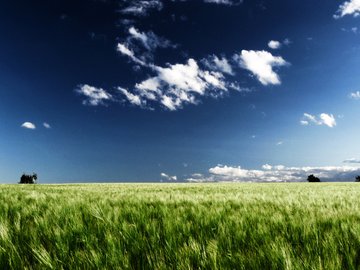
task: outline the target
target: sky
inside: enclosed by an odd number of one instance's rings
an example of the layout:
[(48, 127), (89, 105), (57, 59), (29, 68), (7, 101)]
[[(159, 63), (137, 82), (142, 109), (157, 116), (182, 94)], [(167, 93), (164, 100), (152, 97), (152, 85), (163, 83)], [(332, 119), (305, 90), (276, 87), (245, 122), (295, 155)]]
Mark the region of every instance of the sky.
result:
[(40, 183), (94, 182), (206, 182), (237, 181), (244, 182), (305, 181), (308, 174), (314, 174), (324, 181), (352, 181), (360, 172), (360, 0), (335, 0), (327, 1), (301, 0), (153, 0), (131, 1), (125, 0), (31, 1), (3, 1), (0, 6), (0, 183), (17, 183), (22, 173), (37, 172)]

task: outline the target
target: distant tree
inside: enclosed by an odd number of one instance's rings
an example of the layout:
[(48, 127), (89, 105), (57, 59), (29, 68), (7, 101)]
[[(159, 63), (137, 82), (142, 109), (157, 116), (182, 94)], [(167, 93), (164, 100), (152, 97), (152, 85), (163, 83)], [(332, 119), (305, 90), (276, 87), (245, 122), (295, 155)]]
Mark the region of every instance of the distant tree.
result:
[(20, 179), (20, 184), (35, 184), (37, 180), (37, 175), (36, 173), (32, 173), (34, 174), (32, 175), (23, 174)]
[(317, 177), (316, 177), (312, 174), (308, 176), (307, 181), (310, 182), (320, 182), (320, 179)]
[(355, 178), (355, 182), (360, 182), (360, 176), (358, 176)]

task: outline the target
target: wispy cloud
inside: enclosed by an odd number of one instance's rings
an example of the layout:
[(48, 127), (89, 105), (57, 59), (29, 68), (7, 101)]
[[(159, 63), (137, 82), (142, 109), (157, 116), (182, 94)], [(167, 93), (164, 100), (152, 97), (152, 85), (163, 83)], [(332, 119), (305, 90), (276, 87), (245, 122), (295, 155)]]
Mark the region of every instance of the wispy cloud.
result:
[(318, 116), (312, 115), (308, 113), (304, 113), (303, 116), (304, 117), (300, 120), (300, 124), (303, 125), (308, 125), (312, 124), (321, 125), (325, 125), (331, 128), (336, 126), (337, 125), (335, 117), (332, 114), (322, 113)]
[(347, 159), (342, 162), (345, 163), (351, 163), (355, 164), (360, 163), (360, 159), (352, 158), (348, 159)]
[(51, 129), (51, 125), (49, 123), (45, 122), (44, 121), (43, 126), (47, 129)]
[(86, 98), (83, 102), (84, 105), (88, 105), (93, 106), (102, 105), (107, 101), (113, 100), (113, 99), (112, 95), (108, 93), (108, 92), (101, 88), (97, 88), (86, 84), (82, 85), (79, 85), (77, 89), (75, 90), (78, 94), (82, 95)]
[(162, 179), (166, 180), (167, 181), (177, 181), (177, 176), (171, 176), (165, 173), (161, 173), (160, 175)]
[(35, 130), (36, 128), (35, 124), (34, 124), (30, 122), (25, 122), (20, 126), (27, 129)]
[(349, 94), (349, 98), (356, 100), (360, 100), (360, 91), (355, 91), (357, 92), (353, 92)]
[(342, 28), (340, 29), (344, 32), (347, 32), (355, 34), (357, 34), (359, 29), (357, 28), (359, 27), (353, 27), (349, 28)]
[(229, 6), (233, 5), (237, 5), (242, 3), (244, 1), (242, 0), (236, 0), (238, 1), (234, 0), (204, 0), (205, 3), (211, 3), (218, 4), (229, 5)]
[(285, 66), (289, 64), (280, 56), (273, 56), (270, 52), (264, 51), (242, 50), (240, 55), (234, 55), (234, 60), (238, 62), (241, 67), (248, 70), (256, 76), (260, 82), (264, 85), (272, 84), (276, 85), (281, 83), (280, 79), (278, 75), (274, 70), (274, 66), (275, 67)]
[(138, 64), (142, 66), (147, 66), (147, 64), (142, 60), (135, 56), (135, 55), (134, 51), (128, 48), (126, 44), (120, 43), (118, 43), (117, 47), (117, 51), (126, 56), (127, 56), (133, 61)]
[[(120, 12), (124, 14), (129, 14), (129, 15), (141, 17), (146, 16), (152, 11), (160, 11), (163, 7), (163, 1), (159, 0), (123, 0), (121, 4), (122, 8), (121, 8)], [(224, 5), (230, 6), (242, 4), (243, 0), (203, 0), (204, 3), (206, 3)], [(172, 0), (175, 1), (184, 2), (187, 0)]]
[(292, 45), (292, 41), (288, 38), (285, 38), (283, 42), (284, 45), (289, 46), (291, 43)]
[(229, 61), (226, 57), (222, 57), (220, 58), (215, 55), (211, 55), (206, 59), (203, 60), (204, 64), (210, 69), (222, 72), (230, 75), (234, 75), (234, 72), (232, 67)]
[(127, 90), (123, 88), (119, 87), (118, 88), (118, 89), (126, 98), (130, 103), (136, 105), (141, 106), (142, 104), (142, 100), (141, 102), (140, 96), (136, 95), (135, 95), (131, 93)]
[(128, 42), (135, 40), (139, 41), (144, 47), (146, 49), (150, 51), (152, 51), (159, 47), (160, 48), (176, 47), (176, 45), (172, 44), (172, 42), (162, 37), (157, 36), (155, 33), (151, 31), (147, 32), (142, 32), (137, 29), (133, 26), (129, 28), (129, 33), (130, 35), (128, 39)]
[(133, 0), (129, 1), (123, 1), (123, 6), (125, 6), (120, 11), (121, 13), (126, 14), (130, 14), (136, 16), (146, 16), (152, 10), (161, 10), (163, 6), (163, 5), (162, 1), (158, 0), (138, 1), (140, 0)]

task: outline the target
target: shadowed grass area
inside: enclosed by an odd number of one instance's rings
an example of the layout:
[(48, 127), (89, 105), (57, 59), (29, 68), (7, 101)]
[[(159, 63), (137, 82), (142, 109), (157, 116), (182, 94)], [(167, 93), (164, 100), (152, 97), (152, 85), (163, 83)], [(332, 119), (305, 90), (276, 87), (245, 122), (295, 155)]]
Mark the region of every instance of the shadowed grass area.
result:
[(242, 269), (360, 269), (360, 186), (355, 183), (295, 183), (291, 184), (95, 184), (73, 185), (0, 185), (0, 269), (62, 269)]

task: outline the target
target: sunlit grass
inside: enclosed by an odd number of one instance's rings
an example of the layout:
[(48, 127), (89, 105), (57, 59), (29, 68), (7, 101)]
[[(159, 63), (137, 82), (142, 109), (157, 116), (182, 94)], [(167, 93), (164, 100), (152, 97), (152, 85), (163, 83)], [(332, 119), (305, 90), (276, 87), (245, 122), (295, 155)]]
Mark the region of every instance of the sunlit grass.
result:
[(200, 269), (358, 269), (360, 265), (360, 185), (356, 183), (323, 183), (317, 184), (300, 183), (296, 184), (97, 184), (75, 185), (0, 185), (0, 269), (52, 269)]

